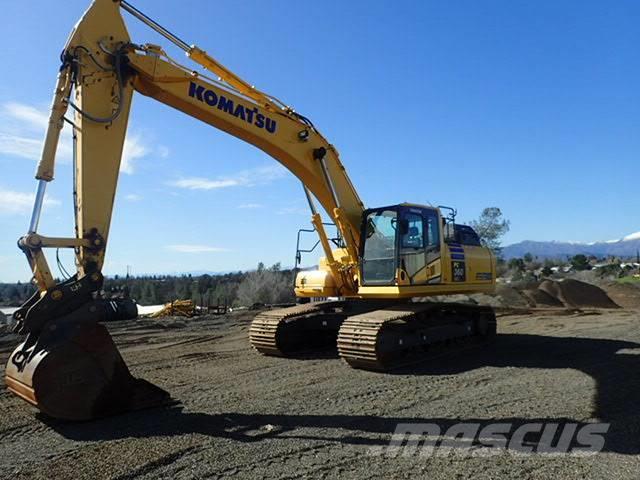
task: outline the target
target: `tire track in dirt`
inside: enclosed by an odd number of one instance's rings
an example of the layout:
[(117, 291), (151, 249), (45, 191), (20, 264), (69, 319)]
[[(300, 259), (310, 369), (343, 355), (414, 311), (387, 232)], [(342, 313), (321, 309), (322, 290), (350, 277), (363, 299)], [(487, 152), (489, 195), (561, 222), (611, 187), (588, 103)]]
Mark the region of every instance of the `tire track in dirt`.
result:
[(178, 460), (183, 461), (188, 457), (202, 450), (202, 447), (192, 446), (165, 455), (155, 460), (146, 463), (129, 473), (113, 477), (113, 480), (130, 480), (147, 475), (162, 469), (162, 468), (172, 464)]
[[(325, 442), (320, 444), (290, 449), (270, 455), (260, 457), (248, 462), (234, 464), (215, 472), (209, 472), (205, 474), (205, 478), (215, 478), (234, 477), (240, 473), (245, 477), (260, 478), (252, 473), (258, 470), (268, 470), (275, 465), (281, 464), (287, 461), (291, 461), (300, 466), (304, 465), (300, 460), (306, 453), (307, 455), (328, 449), (336, 444), (333, 442)], [(344, 462), (353, 461), (352, 457)], [(278, 478), (290, 478), (282, 476)]]
[(47, 425), (37, 420), (32, 421), (32, 422), (16, 426), (6, 429), (0, 431), (0, 441), (13, 441), (23, 437), (26, 435), (36, 435), (51, 430)]

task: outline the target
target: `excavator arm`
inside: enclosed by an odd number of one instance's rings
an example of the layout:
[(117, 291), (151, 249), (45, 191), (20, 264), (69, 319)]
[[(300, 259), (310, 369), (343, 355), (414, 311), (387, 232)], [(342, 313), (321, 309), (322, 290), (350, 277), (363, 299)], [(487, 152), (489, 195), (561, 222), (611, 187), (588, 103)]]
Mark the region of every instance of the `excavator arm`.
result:
[[(134, 90), (155, 99), (257, 147), (277, 160), (301, 181), (312, 211), (312, 220), (324, 249), (326, 271), (336, 292), (342, 295), (356, 295), (360, 225), (364, 206), (348, 177), (336, 150), (306, 118), (276, 99), (256, 89), (197, 47), (188, 45), (123, 0), (94, 0), (71, 33), (63, 52), (41, 159), (36, 172), (38, 187), (29, 230), (18, 242), (27, 257), (39, 291), (14, 314), (18, 331), (28, 336), (11, 357), (5, 374), (9, 389), (54, 417), (76, 419), (91, 418), (120, 409), (132, 409), (164, 401), (166, 393), (132, 377), (105, 328), (99, 323), (106, 315), (97, 299), (103, 280), (102, 273), (127, 126)], [(74, 178), (75, 236), (67, 238), (52, 238), (41, 235), (37, 232), (47, 183), (54, 179), (56, 154), (60, 133), (65, 123), (70, 123), (74, 133)], [(132, 43), (122, 16), (123, 9), (166, 37), (215, 78), (180, 65), (156, 45), (140, 45)], [(55, 281), (44, 254), (45, 248), (73, 248), (75, 253), (76, 274), (61, 283)], [(312, 197), (316, 199), (336, 225), (345, 246), (336, 259)], [(75, 366), (80, 379), (69, 388), (60, 388), (67, 383), (70, 366)], [(73, 121), (66, 117), (70, 110), (74, 111)]]

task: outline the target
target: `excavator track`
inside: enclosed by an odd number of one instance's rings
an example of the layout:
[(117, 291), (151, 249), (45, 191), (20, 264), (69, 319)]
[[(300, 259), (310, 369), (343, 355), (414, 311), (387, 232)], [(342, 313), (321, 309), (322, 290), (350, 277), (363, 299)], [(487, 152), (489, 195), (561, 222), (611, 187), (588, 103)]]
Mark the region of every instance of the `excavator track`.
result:
[(340, 325), (349, 317), (382, 308), (397, 302), (381, 301), (341, 300), (334, 301), (310, 303), (281, 309), (265, 311), (257, 315), (250, 326), (249, 335), (251, 345), (259, 352), (265, 355), (286, 357), (303, 351), (325, 349), (330, 348), (335, 350), (335, 344)]
[(369, 370), (384, 371), (408, 364), (424, 361), (429, 355), (429, 351), (442, 347), (447, 351), (455, 343), (459, 345), (486, 342), (495, 336), (496, 330), (495, 314), (491, 308), (464, 304), (412, 303), (398, 305), (350, 317), (344, 321), (339, 331), (337, 342), (339, 354), (351, 367)]
[(292, 307), (266, 311), (259, 314), (255, 317), (250, 326), (249, 335), (251, 345), (259, 352), (265, 355), (276, 356), (285, 356), (288, 352), (287, 345), (285, 345), (284, 330), (295, 321), (305, 319), (314, 316), (321, 315), (323, 311), (334, 308), (339, 308), (343, 302), (319, 302), (299, 305)]

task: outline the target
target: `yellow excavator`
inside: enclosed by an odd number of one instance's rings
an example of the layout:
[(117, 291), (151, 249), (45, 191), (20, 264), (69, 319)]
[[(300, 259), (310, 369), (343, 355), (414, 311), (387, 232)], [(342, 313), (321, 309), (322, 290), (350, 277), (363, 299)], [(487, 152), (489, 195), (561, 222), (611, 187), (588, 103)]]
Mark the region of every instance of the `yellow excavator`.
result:
[[(54, 419), (83, 420), (166, 403), (170, 398), (168, 392), (132, 376), (102, 322), (108, 314), (100, 295), (103, 283), (102, 270), (133, 91), (157, 100), (259, 148), (277, 160), (301, 181), (324, 255), (317, 270), (297, 273), (295, 295), (308, 303), (258, 314), (250, 327), (250, 343), (262, 354), (286, 356), (315, 345), (337, 342), (339, 354), (352, 367), (383, 370), (424, 355), (427, 350), (454, 342), (487, 340), (496, 334), (495, 317), (491, 308), (414, 299), (461, 293), (491, 292), (495, 285), (495, 259), (470, 227), (455, 224), (455, 210), (407, 203), (366, 209), (349, 178), (337, 152), (308, 118), (238, 77), (198, 47), (186, 43), (124, 0), (94, 0), (73, 30), (63, 50), (42, 156), (36, 174), (38, 185), (28, 233), (19, 240), (19, 247), (27, 256), (38, 291), (15, 313), (16, 331), (27, 336), (9, 357), (5, 378), (8, 389)], [(74, 177), (75, 235), (70, 238), (45, 237), (37, 232), (47, 183), (53, 180), (55, 158), (60, 132), (66, 122), (74, 133)], [(187, 56), (212, 76), (182, 66), (157, 45), (132, 43), (121, 12), (127, 12), (186, 52)], [(56, 283), (43, 252), (47, 248), (73, 248), (77, 272), (70, 279)], [(337, 229), (338, 237), (330, 240), (315, 203), (319, 203)], [(65, 115), (70, 107), (74, 113), (72, 120)]]

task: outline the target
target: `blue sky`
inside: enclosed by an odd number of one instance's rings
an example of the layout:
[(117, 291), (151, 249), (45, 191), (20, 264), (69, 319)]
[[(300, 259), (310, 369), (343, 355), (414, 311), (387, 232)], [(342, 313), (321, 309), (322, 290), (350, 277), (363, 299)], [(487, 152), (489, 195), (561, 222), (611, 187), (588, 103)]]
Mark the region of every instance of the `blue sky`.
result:
[[(260, 89), (272, 93), (310, 118), (336, 147), (367, 207), (408, 201), (457, 206), (460, 220), (476, 218), (484, 206), (499, 206), (513, 224), (504, 244), (526, 239), (584, 241), (609, 240), (640, 230), (638, 175), (640, 109), (639, 2), (469, 0), (447, 1), (275, 1), (135, 0), (131, 3), (189, 42), (197, 44)], [(300, 183), (263, 152), (152, 100), (139, 96), (134, 99), (123, 171), (119, 185), (105, 269), (108, 274), (124, 273), (130, 264), (134, 273), (248, 269), (258, 262), (292, 264), (297, 229), (310, 223)], [(34, 1), (4, 4), (0, 44), (0, 57), (3, 73), (0, 83), (0, 281), (28, 280), (31, 272), (14, 242), (26, 231), (35, 182), (33, 176), (58, 65), (58, 55), (74, 23), (88, 4), (86, 0)], [(72, 236), (70, 142), (64, 137), (40, 232), (47, 235)], [(134, 42), (168, 43), (125, 14)], [(72, 265), (70, 252), (61, 255), (68, 268)]]

